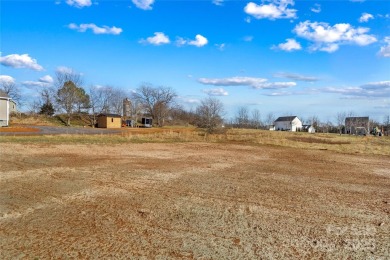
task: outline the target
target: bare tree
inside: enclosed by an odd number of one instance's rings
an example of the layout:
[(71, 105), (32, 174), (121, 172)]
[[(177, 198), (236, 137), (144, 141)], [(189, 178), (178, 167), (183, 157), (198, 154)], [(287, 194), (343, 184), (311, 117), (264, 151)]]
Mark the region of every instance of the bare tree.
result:
[(146, 113), (150, 115), (153, 119), (157, 121), (158, 126), (162, 127), (166, 118), (170, 108), (174, 102), (177, 95), (175, 91), (171, 88), (159, 87), (154, 87), (150, 85), (144, 85), (140, 86), (134, 94), (133, 92), (133, 99), (141, 104)]
[(237, 111), (237, 114), (235, 119), (236, 123), (236, 125), (240, 128), (245, 128), (249, 126), (249, 111), (247, 107), (239, 107)]
[(17, 103), (20, 103), (21, 99), (20, 91), (19, 88), (16, 84), (16, 83), (10, 80), (4, 80), (0, 81), (0, 90), (1, 90), (5, 93), (13, 100)]
[(224, 108), (223, 103), (219, 100), (215, 98), (210, 97), (201, 101), (201, 103), (196, 109), (197, 121), (197, 125), (200, 127), (204, 128), (210, 133), (214, 132), (217, 127), (223, 122), (222, 117), (223, 111), (224, 113)]
[(252, 112), (251, 117), (251, 122), (252, 126), (256, 129), (258, 129), (262, 126), (261, 115), (260, 110), (256, 109), (255, 108)]
[(384, 134), (387, 136), (389, 134), (390, 128), (390, 115), (388, 115), (384, 117), (383, 126), (384, 124)]
[(310, 117), (309, 118), (308, 122), (316, 129), (318, 129), (320, 125), (320, 121), (318, 117), (319, 116), (314, 115)]
[(275, 119), (276, 121), (276, 116), (271, 112), (269, 112), (266, 117), (265, 120), (265, 122), (267, 126), (268, 127), (274, 124)]
[(113, 113), (121, 115), (123, 111), (123, 99), (126, 98), (126, 93), (122, 89), (112, 88), (111, 91), (110, 100), (109, 105), (110, 103), (110, 111), (114, 112)]
[(65, 83), (70, 81), (73, 82), (74, 85), (78, 87), (82, 86), (84, 82), (82, 77), (80, 73), (76, 72), (75, 70), (66, 68), (67, 69), (57, 70), (55, 73), (55, 86), (57, 89), (63, 87)]
[(345, 123), (346, 115), (346, 113), (344, 112), (338, 112), (336, 116), (337, 124), (339, 131), (340, 135), (342, 134), (342, 130)]

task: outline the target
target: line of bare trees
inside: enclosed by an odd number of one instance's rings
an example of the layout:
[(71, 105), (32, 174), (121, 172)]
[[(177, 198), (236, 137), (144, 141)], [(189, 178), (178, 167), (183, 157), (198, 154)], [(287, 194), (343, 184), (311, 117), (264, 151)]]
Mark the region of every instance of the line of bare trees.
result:
[[(177, 94), (175, 90), (169, 87), (155, 86), (144, 83), (131, 94), (127, 94), (124, 90), (110, 86), (90, 86), (86, 92), (82, 75), (72, 70), (56, 71), (54, 85), (49, 88), (44, 88), (40, 93), (40, 99), (34, 101), (31, 106), (31, 111), (50, 116), (56, 113), (64, 113), (66, 117), (66, 124), (70, 126), (72, 117), (76, 114), (86, 114), (90, 116), (91, 125), (95, 124), (97, 115), (101, 113), (121, 114), (123, 110), (123, 99), (127, 98), (131, 99), (131, 118), (136, 120), (143, 116), (152, 117), (156, 125), (161, 127), (168, 123), (180, 122), (193, 125), (207, 129), (207, 131), (212, 132), (224, 123), (228, 126), (240, 128), (267, 129), (275, 121), (276, 116), (271, 112), (262, 117), (260, 110), (256, 109), (251, 111), (245, 106), (239, 107), (234, 117), (227, 122), (223, 120), (224, 112), (223, 103), (218, 99), (209, 97), (202, 100), (194, 110), (186, 110), (177, 103)], [(345, 119), (355, 115), (351, 112), (340, 112), (335, 116), (336, 126), (331, 122), (321, 122), (318, 117), (314, 115), (306, 119), (304, 123), (313, 125), (317, 132), (325, 132), (342, 133), (346, 130)], [(11, 82), (1, 82), (0, 89), (17, 101), (21, 99), (20, 91), (15, 83)], [(369, 125), (382, 125), (388, 132), (390, 125), (390, 115), (382, 124), (371, 121)]]

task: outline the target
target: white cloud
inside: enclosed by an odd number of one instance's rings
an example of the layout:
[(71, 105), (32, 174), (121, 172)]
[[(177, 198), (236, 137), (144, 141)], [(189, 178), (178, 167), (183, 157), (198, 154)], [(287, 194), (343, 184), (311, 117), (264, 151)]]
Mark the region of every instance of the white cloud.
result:
[(63, 66), (59, 66), (61, 67), (57, 67), (56, 72), (61, 73), (67, 74), (71, 74), (74, 73), (74, 70), (71, 68)]
[(323, 92), (340, 94), (349, 98), (378, 98), (389, 97), (390, 95), (390, 81), (380, 81), (378, 82), (372, 82), (362, 85), (358, 87), (342, 87), (344, 88), (329, 87), (322, 90)]
[(310, 76), (306, 76), (298, 74), (290, 73), (286, 73), (280, 72), (282, 73), (277, 73), (272, 76), (280, 78), (286, 78), (299, 81), (311, 82), (318, 81), (319, 79), (315, 77)]
[(21, 82), (22, 85), (28, 87), (47, 87), (51, 84), (47, 83), (38, 81), (25, 81)]
[(361, 46), (369, 45), (377, 41), (376, 37), (372, 35), (366, 34), (369, 32), (369, 28), (365, 28), (361, 27), (355, 28), (349, 24), (344, 23), (338, 24), (331, 26), (327, 23), (305, 21), (300, 23), (295, 27), (293, 31), (300, 37), (308, 40), (314, 42), (310, 49), (313, 51), (321, 50), (319, 51), (333, 52), (337, 50), (341, 44), (355, 44)]
[(91, 0), (66, 0), (66, 3), (71, 6), (73, 6), (79, 8), (87, 7), (92, 5), (92, 4)]
[(154, 45), (159, 46), (157, 45), (169, 44), (170, 42), (170, 41), (169, 37), (162, 32), (156, 32), (155, 31), (154, 36), (149, 37), (145, 40), (146, 39), (142, 39), (138, 42), (143, 43), (145, 43)]
[(36, 59), (32, 59), (28, 54), (21, 54), (23, 55), (16, 54), (12, 54), (2, 57), (0, 57), (0, 63), (5, 66), (16, 68), (26, 68), (38, 71), (40, 71), (44, 70), (42, 66), (38, 64)]
[(39, 82), (47, 83), (50, 84), (54, 82), (53, 78), (49, 75), (46, 75), (44, 76), (40, 78), (39, 77)]
[(89, 29), (91, 29), (92, 30), (94, 34), (107, 34), (118, 35), (124, 31), (120, 28), (114, 26), (112, 27), (107, 26), (99, 27), (96, 25), (92, 23), (88, 24), (82, 24), (78, 25), (74, 23), (72, 23), (68, 25), (69, 30), (70, 29), (75, 30), (79, 32), (85, 32)]
[(286, 88), (296, 86), (296, 82), (267, 82), (268, 80), (264, 78), (242, 77), (232, 77), (230, 78), (200, 78), (199, 77), (198, 82), (205, 85), (224, 86), (249, 86), (256, 89), (267, 89)]
[(152, 5), (154, 4), (155, 0), (132, 0), (133, 4), (137, 7), (144, 10), (152, 10)]
[(8, 84), (15, 83), (15, 79), (13, 77), (6, 75), (0, 75), (0, 84)]
[(271, 0), (269, 4), (265, 4), (257, 5), (256, 3), (250, 2), (246, 5), (244, 9), (245, 13), (254, 17), (257, 19), (268, 19), (272, 20), (279, 19), (287, 19), (296, 18), (296, 11), (298, 10), (288, 8), (290, 5), (293, 6), (295, 2), (292, 0)]
[(188, 45), (192, 45), (198, 47), (202, 47), (208, 44), (208, 39), (203, 36), (199, 34), (198, 33), (195, 37), (195, 40), (187, 40), (181, 37), (177, 37), (176, 44), (176, 45), (181, 46)]
[(91, 0), (66, 0), (66, 3), (71, 6), (73, 6), (79, 8), (87, 7), (92, 5), (92, 4)]
[(213, 89), (206, 89), (202, 91), (210, 96), (228, 96), (228, 92), (222, 88), (215, 88)]
[(321, 11), (321, 5), (319, 4), (315, 4), (314, 7), (311, 8), (311, 11), (315, 13), (320, 13)]
[(385, 40), (386, 45), (381, 47), (379, 52), (378, 54), (383, 57), (390, 58), (390, 37), (385, 37), (384, 42)]
[(363, 13), (359, 19), (359, 21), (360, 23), (367, 22), (371, 19), (374, 19), (374, 16), (371, 14), (367, 13)]
[(224, 0), (212, 0), (212, 2), (213, 4), (218, 6), (222, 6), (224, 2)]
[(274, 49), (279, 49), (284, 51), (291, 52), (297, 50), (301, 50), (302, 48), (299, 42), (298, 42), (294, 39), (287, 39), (285, 43), (282, 43), (276, 46), (271, 47)]
[(195, 37), (195, 40), (189, 41), (188, 43), (189, 45), (193, 45), (197, 47), (202, 47), (206, 45), (207, 45), (208, 41), (205, 37), (199, 34), (198, 33)]
[(23, 85), (27, 87), (47, 87), (52, 85), (54, 81), (52, 77), (50, 75), (46, 75), (42, 77), (37, 81), (23, 81), (22, 84)]
[(225, 50), (226, 44), (224, 43), (220, 44), (215, 44), (215, 46), (216, 46), (218, 50), (223, 51)]

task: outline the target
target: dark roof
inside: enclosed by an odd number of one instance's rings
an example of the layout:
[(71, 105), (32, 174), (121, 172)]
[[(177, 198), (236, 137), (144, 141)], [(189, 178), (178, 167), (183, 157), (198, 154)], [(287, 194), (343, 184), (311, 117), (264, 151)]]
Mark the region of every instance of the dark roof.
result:
[(350, 121), (361, 121), (359, 122), (365, 121), (369, 121), (369, 117), (346, 117), (345, 122)]
[(298, 116), (287, 116), (285, 117), (280, 117), (275, 120), (275, 122), (286, 121), (292, 121)]
[(4, 98), (9, 98), (9, 94), (8, 96), (4, 91), (0, 90), (0, 97), (4, 97), (2, 98), (6, 97)]
[(305, 130), (309, 129), (309, 128), (313, 126), (311, 125), (302, 125), (302, 128)]
[(101, 113), (103, 114), (99, 114), (98, 117), (103, 116), (110, 117), (114, 117), (119, 118), (117, 117), (121, 118), (121, 115), (117, 114), (107, 114)]

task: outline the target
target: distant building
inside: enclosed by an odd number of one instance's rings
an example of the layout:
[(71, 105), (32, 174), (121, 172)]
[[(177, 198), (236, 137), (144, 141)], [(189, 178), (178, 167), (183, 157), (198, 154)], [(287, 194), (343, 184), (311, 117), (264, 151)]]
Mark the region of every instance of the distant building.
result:
[(302, 125), (302, 129), (301, 130), (305, 132), (311, 133), (315, 133), (316, 130), (315, 129), (312, 125)]
[(273, 129), (271, 130), (282, 131), (294, 131), (292, 132), (299, 131), (302, 127), (302, 123), (300, 119), (296, 116), (288, 116), (284, 117), (281, 117), (277, 118), (274, 122)]
[(121, 128), (122, 124), (122, 119), (120, 115), (116, 114), (99, 114), (98, 117), (97, 122), (98, 128)]
[(126, 118), (131, 117), (131, 102), (128, 98), (124, 98), (126, 99), (123, 99), (123, 115), (124, 119), (128, 119)]
[(150, 128), (152, 127), (152, 118), (143, 117), (142, 119), (141, 117), (141, 125), (139, 126), (143, 127)]
[(345, 128), (344, 133), (348, 134), (359, 135), (365, 135), (370, 133), (370, 130), (369, 117), (347, 117), (345, 120)]
[(6, 93), (0, 90), (0, 127), (7, 126), (9, 126), (10, 114), (17, 111), (16, 104)]

